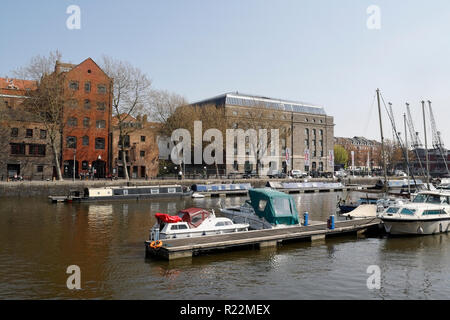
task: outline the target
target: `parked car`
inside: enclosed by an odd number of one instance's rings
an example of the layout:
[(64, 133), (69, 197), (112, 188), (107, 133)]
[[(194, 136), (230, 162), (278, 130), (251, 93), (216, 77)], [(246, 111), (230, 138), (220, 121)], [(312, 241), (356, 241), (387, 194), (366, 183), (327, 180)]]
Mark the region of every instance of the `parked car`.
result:
[(303, 172), (300, 170), (292, 170), (291, 172), (291, 176), (294, 178), (302, 178), (307, 177), (308, 174), (304, 172)]
[(340, 171), (336, 171), (335, 174), (336, 177), (341, 177), (339, 178), (347, 177), (347, 173), (343, 170), (338, 170)]
[(256, 172), (256, 170), (252, 170), (254, 171), (249, 172), (251, 171), (246, 172), (243, 176), (244, 179), (258, 178), (259, 177)]
[(279, 170), (273, 170), (266, 175), (270, 178), (277, 178), (282, 179), (286, 178), (286, 174), (278, 171)]

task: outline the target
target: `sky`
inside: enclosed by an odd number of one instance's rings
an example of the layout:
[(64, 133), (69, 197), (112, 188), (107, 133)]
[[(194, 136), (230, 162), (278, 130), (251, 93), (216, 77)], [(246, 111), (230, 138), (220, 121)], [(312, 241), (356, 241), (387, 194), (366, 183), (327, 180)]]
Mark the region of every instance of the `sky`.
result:
[[(422, 100), (431, 100), (438, 128), (442, 133), (442, 139), (450, 147), (450, 127), (447, 123), (450, 113), (450, 0), (409, 1), (375, 0), (226, 0), (131, 0), (127, 1), (105, 0), (32, 0), (26, 1), (2, 1), (0, 16), (0, 76), (12, 76), (12, 70), (27, 64), (34, 55), (46, 55), (57, 48), (62, 52), (64, 62), (79, 63), (89, 57), (98, 60), (104, 55), (129, 62), (149, 75), (154, 88), (178, 93), (192, 102), (233, 91), (316, 104), (324, 107), (327, 114), (335, 118), (335, 135), (344, 137), (363, 136), (372, 139), (380, 139), (377, 105), (374, 100), (376, 88), (380, 88), (384, 101), (392, 102), (398, 130), (403, 132), (403, 116), (406, 102), (410, 103), (413, 119), (423, 141)], [(70, 4), (80, 7), (80, 29), (69, 29), (65, 23), (71, 15), (66, 12)], [(386, 138), (392, 137), (392, 130), (383, 109), (383, 125)], [(368, 21), (377, 23), (378, 29), (368, 28)], [(373, 5), (377, 6), (379, 15), (367, 9)], [(431, 143), (431, 131), (427, 131), (428, 143)]]

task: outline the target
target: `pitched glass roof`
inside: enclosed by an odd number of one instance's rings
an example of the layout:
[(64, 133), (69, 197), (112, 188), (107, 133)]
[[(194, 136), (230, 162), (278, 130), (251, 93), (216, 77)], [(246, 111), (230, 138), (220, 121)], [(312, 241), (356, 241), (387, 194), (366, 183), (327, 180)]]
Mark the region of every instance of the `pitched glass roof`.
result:
[(235, 94), (226, 94), (226, 104), (239, 106), (252, 107), (256, 107), (260, 106), (272, 109), (291, 112), (304, 113), (322, 115), (326, 115), (324, 108), (320, 107), (298, 102), (279, 100), (263, 97), (245, 95)]

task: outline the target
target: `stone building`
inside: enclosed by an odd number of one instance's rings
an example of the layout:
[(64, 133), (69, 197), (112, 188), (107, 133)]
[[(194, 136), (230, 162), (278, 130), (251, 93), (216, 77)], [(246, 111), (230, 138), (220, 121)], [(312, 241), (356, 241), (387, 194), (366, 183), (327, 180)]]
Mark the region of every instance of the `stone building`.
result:
[[(332, 116), (328, 116), (323, 107), (305, 103), (244, 94), (237, 93), (227, 93), (219, 96), (193, 103), (192, 106), (214, 105), (225, 109), (225, 121), (230, 129), (272, 129), (279, 129), (279, 161), (266, 165), (258, 163), (260, 174), (266, 174), (274, 170), (287, 173), (293, 170), (299, 170), (307, 172), (333, 172), (334, 168), (333, 158), (334, 140), (334, 120)], [(245, 162), (236, 158), (232, 164), (228, 163), (223, 169), (227, 173), (242, 173), (255, 171), (257, 160), (250, 160), (250, 154), (247, 138), (245, 149)], [(262, 111), (255, 117), (255, 110)], [(237, 154), (237, 147), (235, 143), (235, 154)]]
[(55, 66), (55, 73), (64, 77), (66, 103), (64, 107), (64, 127), (62, 137), (62, 172), (64, 177), (72, 177), (75, 169), (75, 176), (95, 172), (95, 177), (102, 178), (110, 173), (111, 154), (110, 156), (112, 105), (112, 79), (90, 58), (89, 58), (77, 65), (57, 62)]
[[(158, 157), (159, 153), (158, 149), (157, 136), (159, 123), (147, 122), (147, 116), (144, 115), (143, 117), (139, 116), (135, 118), (128, 116), (123, 124), (126, 128), (124, 130), (124, 145), (126, 156), (126, 161), (129, 177), (135, 179), (143, 179), (156, 177), (158, 173), (159, 161)], [(113, 116), (112, 147), (112, 173), (117, 176), (122, 178), (125, 176), (124, 169), (124, 165), (120, 140), (120, 132), (117, 118)]]

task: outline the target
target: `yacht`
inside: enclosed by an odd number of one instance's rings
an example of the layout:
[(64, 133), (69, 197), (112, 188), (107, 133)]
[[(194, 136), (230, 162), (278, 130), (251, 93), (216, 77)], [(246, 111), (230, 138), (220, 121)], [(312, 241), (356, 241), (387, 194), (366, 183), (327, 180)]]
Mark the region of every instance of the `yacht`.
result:
[(224, 208), (220, 210), (222, 214), (237, 223), (249, 223), (251, 229), (256, 230), (267, 229), (271, 229), (279, 227), (296, 226), (300, 225), (298, 213), (294, 199), (290, 195), (271, 189), (265, 188), (267, 189), (250, 189), (249, 192), (250, 200), (247, 200), (243, 205), (239, 206)]
[(188, 208), (190, 209), (181, 210), (177, 215), (173, 216), (167, 214), (159, 213), (155, 214), (157, 221), (150, 231), (150, 241), (156, 241), (165, 239), (182, 238), (187, 238), (204, 236), (246, 231), (248, 232), (249, 224), (235, 224), (230, 219), (222, 217), (216, 217), (214, 210), (210, 211), (199, 208)]
[(394, 205), (387, 208), (379, 217), (383, 221), (387, 233), (394, 235), (427, 235), (448, 232), (450, 229), (450, 191), (443, 190), (441, 191), (424, 191), (420, 192), (413, 198), (412, 202), (401, 205)]

